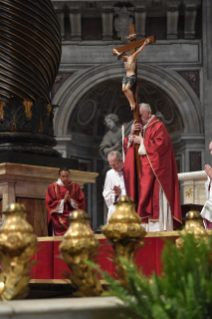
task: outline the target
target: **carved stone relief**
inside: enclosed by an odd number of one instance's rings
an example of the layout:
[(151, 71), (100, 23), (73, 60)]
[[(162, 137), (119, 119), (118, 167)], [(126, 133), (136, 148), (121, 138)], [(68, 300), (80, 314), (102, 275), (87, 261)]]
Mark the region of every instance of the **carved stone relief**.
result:
[(124, 5), (122, 8), (118, 7), (115, 7), (114, 10), (117, 15), (114, 20), (114, 25), (115, 29), (117, 32), (118, 37), (121, 38), (122, 41), (124, 41), (126, 36), (129, 34), (129, 26), (134, 23), (133, 22), (132, 9), (126, 8)]
[(177, 71), (189, 84), (195, 92), (199, 98), (200, 95), (199, 82), (199, 71)]

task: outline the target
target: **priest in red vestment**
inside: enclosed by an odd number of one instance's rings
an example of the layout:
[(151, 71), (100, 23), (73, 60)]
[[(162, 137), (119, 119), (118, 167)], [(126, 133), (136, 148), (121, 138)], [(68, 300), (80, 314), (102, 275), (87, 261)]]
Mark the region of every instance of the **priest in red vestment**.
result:
[[(169, 135), (163, 123), (156, 118), (152, 113), (149, 105), (143, 103), (139, 105), (139, 112), (141, 124), (134, 121), (131, 129), (131, 133), (124, 141), (124, 145), (126, 156), (124, 168), (124, 176), (127, 193), (132, 199), (138, 203), (137, 208), (137, 212), (142, 219), (142, 226), (148, 231), (160, 231), (173, 230), (173, 227), (180, 227), (182, 220), (180, 198), (176, 164), (173, 148)], [(139, 144), (140, 165), (139, 180), (137, 183), (135, 157), (135, 152), (134, 148), (135, 144)], [(135, 131), (140, 131), (139, 136), (134, 135)]]
[(71, 212), (77, 209), (85, 210), (86, 205), (85, 202), (85, 198), (84, 194), (79, 185), (70, 180), (70, 171), (66, 168), (61, 168), (59, 171), (59, 177), (58, 181), (54, 183), (49, 186), (46, 195), (46, 205), (48, 212), (48, 223), (52, 220), (52, 228), (54, 236), (62, 236), (68, 230), (69, 224), (67, 220)]

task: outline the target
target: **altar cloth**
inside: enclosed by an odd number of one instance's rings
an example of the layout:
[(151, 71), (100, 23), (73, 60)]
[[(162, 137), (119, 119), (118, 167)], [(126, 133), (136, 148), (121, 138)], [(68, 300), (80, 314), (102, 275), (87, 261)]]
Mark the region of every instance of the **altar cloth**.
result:
[[(62, 236), (58, 237), (38, 237), (38, 251), (32, 260), (38, 260), (38, 264), (34, 266), (31, 272), (32, 278), (31, 283), (62, 283), (66, 278), (62, 276), (62, 272), (69, 269), (65, 263), (60, 257), (59, 245), (63, 238)], [(148, 276), (152, 274), (153, 270), (156, 274), (160, 275), (162, 270), (161, 257), (165, 243), (164, 239), (175, 241), (179, 237), (179, 233), (176, 230), (171, 232), (166, 232), (148, 233), (144, 240), (144, 246), (136, 253), (136, 264), (143, 269), (143, 273)], [(100, 265), (101, 269), (106, 271), (111, 275), (114, 271), (115, 266), (109, 258), (110, 256), (110, 251), (114, 251), (106, 238), (102, 235), (96, 235), (96, 238), (99, 240), (100, 246), (97, 257), (96, 262)]]

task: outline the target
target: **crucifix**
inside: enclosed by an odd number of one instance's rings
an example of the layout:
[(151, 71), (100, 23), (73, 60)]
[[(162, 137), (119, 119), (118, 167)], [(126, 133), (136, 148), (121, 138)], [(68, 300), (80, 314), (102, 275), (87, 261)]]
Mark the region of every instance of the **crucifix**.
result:
[[(135, 25), (130, 25), (130, 34), (126, 39), (131, 42), (126, 45), (113, 49), (113, 55), (118, 55), (118, 59), (125, 62), (126, 76), (124, 76), (122, 83), (122, 89), (130, 104), (131, 110), (133, 111), (133, 115), (134, 121), (140, 122), (139, 116), (138, 99), (137, 71), (136, 60), (139, 53), (143, 50), (146, 45), (150, 43), (154, 43), (154, 36), (149, 37), (146, 39), (142, 39), (137, 41), (135, 40), (136, 36), (135, 31)], [(135, 143), (135, 151), (137, 178), (137, 182), (139, 182), (140, 158), (138, 153), (139, 145)], [(127, 50), (131, 52), (131, 55), (126, 54)], [(139, 135), (139, 132), (135, 133)], [(136, 51), (137, 47), (139, 49)]]

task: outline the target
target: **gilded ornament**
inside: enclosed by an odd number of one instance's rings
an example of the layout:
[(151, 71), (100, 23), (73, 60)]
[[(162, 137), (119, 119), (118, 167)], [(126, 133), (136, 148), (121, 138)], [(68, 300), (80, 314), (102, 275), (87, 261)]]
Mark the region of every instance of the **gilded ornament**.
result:
[(138, 215), (135, 210), (135, 204), (130, 197), (126, 196), (121, 196), (119, 200), (115, 205), (116, 206), (116, 210), (109, 219), (109, 223), (102, 227), (102, 232), (111, 242), (115, 252), (115, 255), (113, 255), (113, 260), (115, 264), (118, 275), (118, 279), (123, 286), (127, 287), (125, 270), (124, 269), (120, 262), (119, 257), (123, 257), (128, 260), (132, 263), (135, 263), (135, 257), (137, 250), (141, 248), (144, 243), (142, 240), (145, 237), (146, 233), (145, 229), (141, 225), (141, 219)]
[(189, 189), (186, 189), (185, 193), (186, 197), (188, 197), (192, 195), (193, 193), (193, 192), (192, 188), (187, 188)]
[[(181, 234), (184, 235), (187, 233), (193, 233), (196, 239), (198, 240), (199, 237), (202, 236), (207, 240), (208, 236), (208, 234), (204, 227), (202, 217), (199, 211), (192, 211), (194, 210), (187, 212), (185, 218), (185, 229), (181, 231)], [(183, 245), (183, 240), (181, 237), (176, 240), (176, 246), (180, 249)]]
[(67, 272), (63, 275), (70, 279), (72, 284), (76, 289), (75, 295), (83, 297), (94, 296), (100, 295), (103, 291), (103, 289), (97, 275), (90, 266), (86, 265), (83, 261), (89, 260), (94, 262), (99, 248), (99, 243), (91, 229), (88, 223), (88, 216), (85, 211), (80, 210), (76, 210), (71, 214), (69, 218), (70, 226), (68, 230), (64, 236), (64, 238), (59, 247), (59, 248), (62, 253), (62, 258), (71, 270), (72, 274)]
[(0, 232), (0, 260), (2, 264), (2, 271), (0, 275), (0, 299), (3, 300), (21, 299), (25, 297), (28, 291), (28, 287), (27, 286), (31, 278), (29, 274), (30, 269), (34, 266), (36, 262), (29, 263), (36, 251), (37, 247), (37, 238), (33, 231), (32, 227), (26, 220), (26, 214), (28, 213), (23, 205), (16, 203), (14, 204), (10, 204), (3, 213), (6, 217)]
[(5, 102), (0, 100), (0, 119), (3, 120), (4, 116), (4, 110)]
[(25, 111), (26, 117), (27, 119), (31, 119), (32, 117), (32, 110), (33, 102), (31, 101), (24, 100), (23, 104), (25, 107)]

